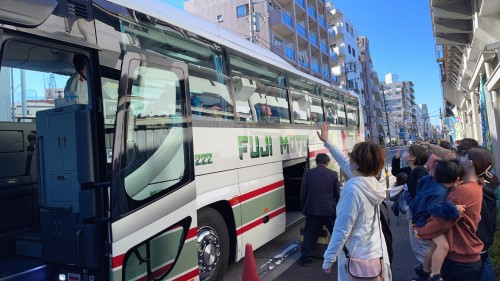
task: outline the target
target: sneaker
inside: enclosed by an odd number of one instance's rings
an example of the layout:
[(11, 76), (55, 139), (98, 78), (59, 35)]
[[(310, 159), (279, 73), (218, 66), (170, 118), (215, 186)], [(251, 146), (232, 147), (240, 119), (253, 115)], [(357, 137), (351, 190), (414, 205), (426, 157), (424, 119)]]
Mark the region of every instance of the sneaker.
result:
[(428, 281), (444, 281), (444, 280), (441, 276), (440, 274), (437, 274), (433, 275), (434, 276), (428, 278)]
[(423, 265), (421, 264), (416, 265), (418, 266), (414, 266), (414, 270), (416, 274), (420, 277), (421, 280), (428, 280), (430, 276), (430, 272), (427, 272), (423, 270)]

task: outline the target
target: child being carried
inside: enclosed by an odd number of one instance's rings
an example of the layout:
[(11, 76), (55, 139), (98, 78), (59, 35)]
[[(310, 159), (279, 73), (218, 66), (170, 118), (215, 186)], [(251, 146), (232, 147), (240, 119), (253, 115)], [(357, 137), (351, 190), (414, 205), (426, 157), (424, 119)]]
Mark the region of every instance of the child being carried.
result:
[[(436, 160), (434, 170), (434, 176), (425, 176), (418, 181), (416, 195), (410, 204), (410, 209), (413, 215), (413, 226), (418, 237), (419, 228), (424, 226), (432, 215), (449, 220), (455, 220), (465, 210), (463, 205), (456, 205), (452, 202), (446, 200), (450, 190), (458, 186), (461, 174), (461, 166), (459, 160)], [(430, 242), (430, 247), (425, 256), (423, 264), (415, 268), (416, 273), (425, 281), (430, 276), (430, 280), (442, 280), (440, 273), (441, 268), (449, 250), (449, 245), (444, 233), (433, 238)]]

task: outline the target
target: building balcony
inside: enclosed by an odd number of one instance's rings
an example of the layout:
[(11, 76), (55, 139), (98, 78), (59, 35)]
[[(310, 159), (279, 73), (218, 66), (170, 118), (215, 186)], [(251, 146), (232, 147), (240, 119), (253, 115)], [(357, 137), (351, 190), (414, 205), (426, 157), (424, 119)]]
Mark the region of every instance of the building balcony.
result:
[(307, 5), (307, 12), (309, 16), (310, 17), (316, 21), (316, 15), (315, 8), (313, 6), (309, 5)]
[(286, 44), (273, 45), (271, 48), (272, 51), (280, 56), (285, 59), (292, 62), (296, 62), (296, 54), (292, 43), (288, 43), (288, 44), (284, 45)]
[(322, 53), (323, 51), (323, 53), (328, 55), (329, 53), (328, 48), (326, 42), (322, 41), (320, 43), (320, 49)]
[(295, 51), (293, 47), (291, 46), (285, 46), (285, 53), (286, 57), (290, 59), (295, 61), (296, 59), (295, 55)]
[(295, 0), (296, 5), (302, 9), (302, 11), (305, 11), (305, 0)]
[(322, 68), (322, 74), (326, 81), (327, 79), (329, 82), (330, 78), (330, 71), (327, 65), (324, 65)]
[(337, 57), (345, 57), (346, 52), (346, 48), (344, 47), (336, 46), (338, 47), (333, 48), (334, 51), (337, 55)]
[(338, 62), (338, 58), (336, 53), (332, 50), (330, 50), (330, 59), (332, 60), (332, 64), (337, 64)]
[(299, 64), (301, 67), (309, 69), (309, 65), (307, 61), (301, 60), (299, 60)]
[(338, 77), (338, 76), (335, 75), (331, 75), (331, 79), (332, 83), (336, 85), (340, 85), (340, 81)]
[(327, 28), (326, 26), (326, 22), (323, 16), (319, 15), (318, 16), (318, 25), (325, 29)]
[(331, 44), (335, 43), (336, 39), (336, 35), (334, 29), (331, 27), (329, 27), (328, 30), (329, 43)]
[(334, 26), (333, 29), (335, 33), (336, 37), (337, 40), (342, 39), (344, 35), (344, 32), (342, 26)]
[(313, 45), (316, 47), (318, 47), (318, 42), (317, 35), (314, 33), (310, 33), (309, 35), (309, 39), (312, 46)]
[(291, 16), (282, 10), (272, 10), (274, 11), (270, 13), (270, 16), (269, 21), (271, 26), (274, 31), (284, 36), (287, 36), (293, 34), (295, 30), (294, 27), (294, 21)]
[(297, 34), (305, 40), (307, 40), (308, 36), (307, 38), (307, 32), (304, 25), (300, 24), (301, 23), (296, 23), (296, 26)]
[(311, 68), (313, 71), (314, 72), (319, 74), (320, 73), (320, 69), (319, 64), (317, 60), (313, 60), (311, 63)]

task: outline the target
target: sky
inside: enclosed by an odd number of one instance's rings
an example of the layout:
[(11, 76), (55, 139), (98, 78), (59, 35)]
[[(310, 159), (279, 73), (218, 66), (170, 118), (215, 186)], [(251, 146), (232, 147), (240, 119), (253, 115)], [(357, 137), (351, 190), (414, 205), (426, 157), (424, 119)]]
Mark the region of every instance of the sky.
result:
[[(432, 124), (440, 124), (439, 111), (443, 104), (439, 70), (435, 54), (435, 38), (433, 37), (429, 3), (428, 1), (414, 0), (334, 0), (333, 2), (336, 8), (341, 10), (344, 16), (350, 19), (360, 35), (368, 36), (373, 65), (381, 81), (388, 72), (398, 75), (398, 81), (413, 81), (416, 101), (418, 104), (427, 103)], [(183, 10), (183, 0), (164, 0), (166, 2)]]

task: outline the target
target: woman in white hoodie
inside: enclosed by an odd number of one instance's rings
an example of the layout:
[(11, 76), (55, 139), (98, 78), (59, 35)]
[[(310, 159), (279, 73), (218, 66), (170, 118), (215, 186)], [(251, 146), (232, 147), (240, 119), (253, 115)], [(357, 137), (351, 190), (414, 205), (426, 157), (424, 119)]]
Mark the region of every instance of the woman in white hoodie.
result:
[(386, 196), (386, 190), (378, 181), (376, 177), (380, 175), (385, 163), (385, 152), (383, 148), (376, 144), (369, 142), (362, 142), (355, 145), (348, 158), (339, 148), (329, 142), (329, 124), (324, 122), (321, 126), (321, 131), (318, 135), (339, 165), (349, 178), (345, 184), (340, 194), (340, 200), (337, 206), (337, 217), (332, 236), (328, 247), (324, 254), (323, 270), (329, 274), (332, 265), (338, 259), (338, 281), (347, 280), (346, 259), (343, 249), (344, 244), (351, 257), (359, 259), (369, 259), (383, 257), (384, 263), (384, 281), (392, 281), (392, 276), (385, 238), (381, 230), (380, 215), (375, 212), (379, 210), (376, 206), (381, 204)]

